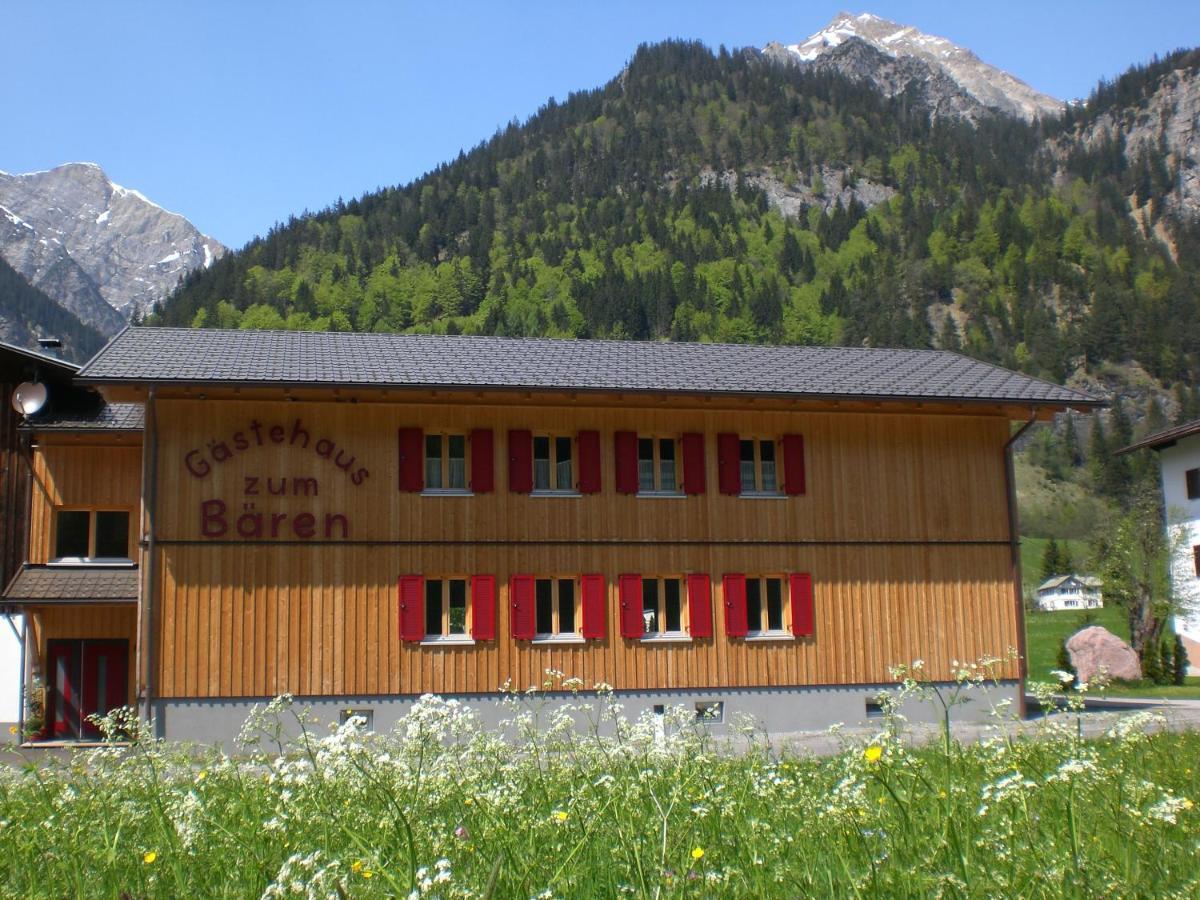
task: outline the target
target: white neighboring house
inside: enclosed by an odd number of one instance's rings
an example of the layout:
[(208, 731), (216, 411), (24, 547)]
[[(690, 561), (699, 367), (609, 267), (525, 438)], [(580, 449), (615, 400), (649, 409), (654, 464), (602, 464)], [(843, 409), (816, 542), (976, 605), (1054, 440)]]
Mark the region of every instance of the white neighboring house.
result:
[(1043, 611), (1055, 611), (1099, 608), (1103, 606), (1102, 581), (1095, 577), (1071, 574), (1051, 577), (1037, 588), (1037, 605)]
[(1171, 571), (1172, 583), (1183, 610), (1176, 618), (1176, 629), (1188, 650), (1190, 675), (1200, 675), (1200, 418), (1179, 426), (1157, 432), (1130, 446), (1127, 450), (1149, 448), (1158, 452), (1168, 538), (1174, 550)]

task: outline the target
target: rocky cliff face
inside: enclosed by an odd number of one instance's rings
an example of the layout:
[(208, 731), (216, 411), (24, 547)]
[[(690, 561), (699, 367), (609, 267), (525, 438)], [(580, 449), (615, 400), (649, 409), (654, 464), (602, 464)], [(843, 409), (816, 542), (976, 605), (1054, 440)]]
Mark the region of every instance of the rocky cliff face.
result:
[(0, 254), (30, 282), (86, 322), (111, 335), (136, 310), (144, 312), (173, 289), (181, 276), (195, 267), (211, 265), (227, 248), (201, 233), (182, 216), (162, 209), (137, 192), (114, 184), (97, 165), (77, 162), (43, 172), (16, 175), (0, 172)]
[(1008, 73), (980, 60), (974, 53), (947, 40), (867, 13), (856, 15), (841, 13), (825, 28), (798, 44), (769, 43), (762, 51), (765, 57), (781, 62), (820, 69), (833, 69), (855, 80), (870, 81), (888, 96), (909, 92), (929, 106), (934, 115), (972, 118), (995, 111), (1029, 120), (1061, 113), (1063, 102), (1039, 92)]
[[(1102, 114), (1070, 138), (1091, 147), (1105, 140), (1123, 139), (1125, 160), (1132, 165), (1148, 150), (1166, 148), (1166, 162), (1174, 176), (1174, 187), (1161, 199), (1166, 210), (1193, 219), (1200, 217), (1200, 72), (1194, 69), (1179, 69), (1165, 75), (1152, 93), (1136, 106), (1125, 106)], [(1069, 149), (1068, 142), (1059, 141), (1059, 150)]]

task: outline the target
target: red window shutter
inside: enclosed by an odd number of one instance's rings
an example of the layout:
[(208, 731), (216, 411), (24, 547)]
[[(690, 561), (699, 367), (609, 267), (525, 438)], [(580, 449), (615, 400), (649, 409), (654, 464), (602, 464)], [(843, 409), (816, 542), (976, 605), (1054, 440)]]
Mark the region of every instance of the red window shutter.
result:
[(797, 636), (814, 636), (814, 608), (811, 575), (804, 573), (790, 575), (790, 591), (792, 626), (792, 633)]
[(534, 579), (532, 575), (512, 575), (510, 582), (511, 627), (510, 629), (512, 638), (518, 640), (531, 640), (535, 634), (534, 597)]
[(719, 489), (722, 494), (733, 495), (739, 495), (742, 491), (740, 468), (740, 440), (738, 434), (728, 433), (719, 433), (717, 437), (718, 451)]
[(476, 493), (491, 493), (494, 489), (494, 448), (493, 431), (489, 429), (475, 429), (470, 432), (471, 456), (471, 471), (470, 486), (472, 491)]
[(424, 639), (424, 577), (419, 575), (407, 575), (399, 577), (399, 612), (400, 638), (405, 641), (420, 641)]
[(746, 576), (742, 574), (724, 574), (723, 579), (723, 588), (725, 611), (725, 632), (728, 637), (744, 637), (747, 633), (746, 592)]
[(579, 492), (584, 493), (598, 493), (601, 489), (600, 435), (598, 431), (592, 430), (579, 431), (578, 438), (579, 476)]
[(421, 492), (424, 487), (424, 476), (423, 431), (418, 428), (400, 428), (399, 433), (399, 476), (400, 490), (406, 492)]
[(806, 483), (803, 435), (795, 434), (784, 434), (782, 444), (784, 471), (785, 493), (789, 495), (804, 495), (806, 490)]
[(606, 635), (606, 596), (604, 575), (598, 574), (586, 574), (581, 577), (582, 609), (582, 621), (581, 626), (582, 636), (586, 639), (603, 640)]
[(630, 494), (636, 494), (639, 488), (638, 465), (638, 445), (636, 432), (628, 431), (617, 431), (614, 435), (614, 444), (616, 467), (616, 488), (619, 493)]
[(509, 464), (509, 491), (516, 493), (531, 493), (533, 484), (532, 459), (532, 433), (528, 430), (510, 430), (508, 434)]
[(620, 610), (620, 624), (622, 637), (634, 639), (640, 639), (644, 633), (645, 625), (642, 613), (642, 577), (637, 574), (624, 574), (619, 576)]
[(692, 638), (705, 638), (712, 637), (713, 631), (710, 578), (708, 574), (697, 573), (687, 575), (687, 589), (689, 620), (689, 630)]
[(471, 577), (471, 616), (472, 622), (471, 635), (475, 640), (488, 641), (496, 639), (496, 622), (495, 577), (491, 575), (476, 575)]
[(701, 494), (705, 493), (706, 481), (704, 445), (704, 435), (697, 433), (686, 433), (682, 435), (683, 485), (684, 493), (691, 495)]

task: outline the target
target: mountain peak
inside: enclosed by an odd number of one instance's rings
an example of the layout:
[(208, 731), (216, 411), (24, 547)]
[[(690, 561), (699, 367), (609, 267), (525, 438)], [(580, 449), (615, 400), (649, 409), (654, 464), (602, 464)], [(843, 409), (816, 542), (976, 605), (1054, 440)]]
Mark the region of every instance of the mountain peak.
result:
[[(869, 13), (853, 14), (841, 11), (822, 29), (800, 43), (782, 45), (772, 44), (763, 50), (768, 55), (801, 65), (824, 63), (849, 41), (859, 40), (886, 56), (899, 61), (912, 60), (923, 64), (929, 71), (926, 80), (933, 76), (946, 76), (977, 106), (1026, 119), (1059, 114), (1065, 106), (1061, 101), (1037, 91), (1016, 77), (984, 62), (973, 52), (943, 37), (927, 34), (912, 26), (894, 22)], [(845, 72), (852, 77), (865, 77), (864, 72)], [(893, 78), (888, 86), (896, 85)]]
[(118, 330), (133, 311), (144, 312), (168, 295), (182, 276), (195, 267), (206, 267), (226, 251), (220, 243), (202, 234), (180, 214), (165, 210), (138, 191), (114, 183), (97, 163), (72, 161), (47, 170), (15, 174), (0, 172), (0, 254), (25, 278), (84, 321), (108, 334)]

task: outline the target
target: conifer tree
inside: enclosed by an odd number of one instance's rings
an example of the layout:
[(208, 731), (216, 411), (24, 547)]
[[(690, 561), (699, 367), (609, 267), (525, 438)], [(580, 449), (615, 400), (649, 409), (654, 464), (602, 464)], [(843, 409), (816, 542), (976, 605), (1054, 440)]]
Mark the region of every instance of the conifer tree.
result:
[(1062, 562), (1057, 542), (1052, 536), (1048, 541), (1044, 550), (1041, 563), (1041, 578), (1043, 582), (1062, 573)]

